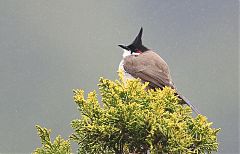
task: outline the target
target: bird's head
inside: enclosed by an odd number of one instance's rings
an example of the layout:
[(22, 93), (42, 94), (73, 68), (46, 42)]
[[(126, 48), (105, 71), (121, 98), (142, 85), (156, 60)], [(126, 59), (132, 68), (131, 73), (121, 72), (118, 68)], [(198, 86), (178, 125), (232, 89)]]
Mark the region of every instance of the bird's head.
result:
[(143, 30), (142, 26), (138, 35), (137, 35), (135, 39), (131, 44), (127, 46), (123, 45), (117, 45), (119, 46), (125, 50), (129, 51), (131, 54), (136, 53), (136, 54), (140, 54), (148, 50), (150, 50), (142, 44), (142, 34)]

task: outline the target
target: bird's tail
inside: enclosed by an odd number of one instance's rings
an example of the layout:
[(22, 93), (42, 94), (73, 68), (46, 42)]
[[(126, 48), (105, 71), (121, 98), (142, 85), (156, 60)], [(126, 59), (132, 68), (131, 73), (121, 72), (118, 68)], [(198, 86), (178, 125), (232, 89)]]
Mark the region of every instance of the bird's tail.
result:
[(184, 96), (177, 92), (179, 98), (183, 100), (182, 101), (190, 107), (191, 107), (191, 108), (196, 114), (200, 114), (200, 113), (196, 107), (186, 98)]

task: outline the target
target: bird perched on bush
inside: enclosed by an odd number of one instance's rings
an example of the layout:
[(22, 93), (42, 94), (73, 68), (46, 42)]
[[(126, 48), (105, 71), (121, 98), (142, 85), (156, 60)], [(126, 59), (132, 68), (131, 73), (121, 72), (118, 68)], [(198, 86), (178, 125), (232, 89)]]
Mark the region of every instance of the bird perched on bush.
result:
[(176, 93), (178, 96), (182, 101), (180, 101), (188, 105), (199, 115), (199, 111), (182, 95), (178, 92), (177, 93), (176, 87), (175, 87), (170, 74), (169, 68), (167, 64), (157, 53), (150, 49), (146, 47), (142, 44), (142, 37), (143, 29), (141, 28), (139, 33), (135, 39), (131, 44), (127, 46), (123, 45), (119, 45), (123, 50), (124, 52), (122, 61), (120, 62), (119, 69), (122, 69), (124, 72), (124, 78), (127, 79), (136, 78), (140, 78), (143, 82), (147, 82), (149, 83), (148, 88), (152, 89), (159, 88), (161, 89), (166, 86), (170, 87), (176, 90)]

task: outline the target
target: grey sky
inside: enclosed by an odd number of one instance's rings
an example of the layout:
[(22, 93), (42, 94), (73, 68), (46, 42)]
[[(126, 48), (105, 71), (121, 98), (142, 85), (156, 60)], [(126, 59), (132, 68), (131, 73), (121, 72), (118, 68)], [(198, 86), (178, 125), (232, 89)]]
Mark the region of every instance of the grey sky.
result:
[(40, 0), (36, 1), (26, 0), (0, 0), (0, 153), (28, 153), (41, 144), (33, 125), (39, 124), (53, 130), (52, 138), (57, 134), (67, 137), (72, 132), (69, 124), (71, 120), (78, 117), (78, 112), (72, 98), (72, 89), (81, 88), (88, 92), (97, 88), (98, 79), (102, 76), (112, 79), (116, 79), (116, 72), (122, 53), (117, 44), (127, 44), (131, 42), (142, 26), (144, 30), (143, 37), (143, 42), (146, 46), (155, 50), (164, 58), (169, 65), (173, 79), (179, 91), (192, 101), (195, 106), (214, 123), (214, 127), (222, 128), (219, 137), (221, 153), (238, 153), (239, 140), (238, 123), (239, 119), (238, 80), (238, 23), (238, 0), (157, 0), (149, 1), (145, 0), (119, 1), (107, 0), (103, 2), (96, 0), (81, 1), (77, 0)]

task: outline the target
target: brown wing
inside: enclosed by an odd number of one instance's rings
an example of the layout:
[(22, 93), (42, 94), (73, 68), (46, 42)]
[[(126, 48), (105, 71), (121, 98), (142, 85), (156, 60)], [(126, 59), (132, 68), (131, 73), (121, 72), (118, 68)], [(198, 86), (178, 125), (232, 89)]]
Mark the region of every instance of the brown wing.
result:
[(136, 78), (140, 78), (143, 82), (149, 82), (149, 86), (152, 88), (162, 88), (165, 86), (169, 86), (173, 88), (174, 88), (173, 84), (171, 80), (170, 73), (168, 67), (166, 63), (159, 55), (152, 51), (147, 51), (137, 56), (131, 55), (124, 58), (124, 65), (123, 63), (124, 70)]

